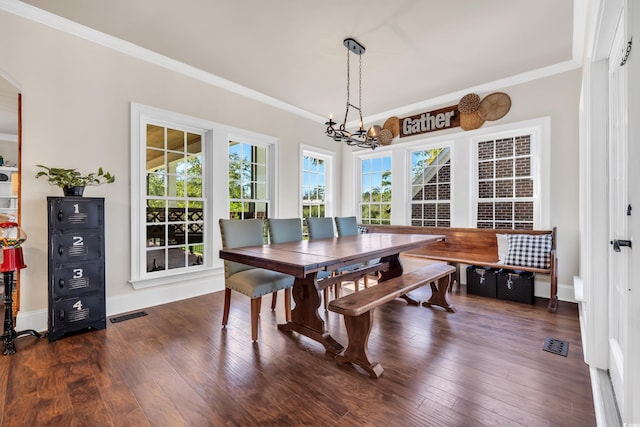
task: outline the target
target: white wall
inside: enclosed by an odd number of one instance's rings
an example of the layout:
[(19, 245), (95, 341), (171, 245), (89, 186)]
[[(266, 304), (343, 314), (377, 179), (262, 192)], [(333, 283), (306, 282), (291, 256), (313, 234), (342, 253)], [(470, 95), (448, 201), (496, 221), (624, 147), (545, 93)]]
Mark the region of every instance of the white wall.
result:
[[(510, 96), (512, 103), (509, 113), (502, 119), (492, 122), (487, 122), (476, 132), (501, 127), (506, 124), (525, 122), (544, 117), (550, 117), (550, 202), (549, 225), (558, 227), (557, 245), (559, 264), (559, 299), (573, 301), (573, 276), (579, 272), (579, 234), (578, 219), (579, 215), (578, 196), (579, 180), (578, 113), (581, 78), (581, 70), (575, 70), (550, 77), (523, 84), (496, 89), (505, 92)], [(459, 157), (460, 150), (454, 154), (454, 191), (456, 199), (460, 198), (454, 207), (454, 226), (468, 226), (468, 190), (468, 182), (460, 181), (455, 169), (468, 165), (468, 157)], [(404, 138), (400, 141), (394, 140), (393, 147), (421, 140), (426, 143), (437, 139), (441, 142), (453, 141), (455, 145), (467, 139), (472, 132), (466, 132), (457, 128), (414, 137)], [(353, 194), (349, 189), (353, 182), (353, 164), (349, 158), (350, 150), (345, 148), (343, 158), (343, 194), (341, 215), (354, 214), (352, 200)], [(536, 288), (536, 295), (549, 297), (548, 285), (540, 283)], [(433, 106), (433, 110), (459, 102), (455, 99), (448, 104)], [(394, 223), (401, 224), (404, 219), (393, 218)], [(540, 281), (548, 280), (543, 275)], [(425, 109), (414, 113), (430, 110)]]
[[(5, 12), (0, 12), (0, 40), (12, 42), (0, 43), (0, 69), (19, 81), (23, 96), (22, 225), (29, 237), (23, 249), (27, 268), (21, 272), (21, 291), (19, 328), (46, 329), (47, 292), (47, 229), (46, 196), (62, 196), (61, 190), (35, 178), (37, 164), (59, 167), (73, 167), (88, 172), (102, 166), (116, 176), (116, 183), (85, 189), (85, 196), (105, 197), (107, 311), (108, 315), (220, 289), (223, 285), (220, 277), (199, 283), (188, 283), (135, 291), (128, 282), (130, 269), (129, 235), (130, 231), (129, 201), (130, 197), (129, 103), (136, 102), (274, 136), (280, 139), (278, 164), (287, 166), (279, 169), (278, 190), (279, 216), (294, 216), (298, 214), (297, 197), (291, 197), (292, 183), (298, 183), (298, 145), (302, 143), (334, 151), (339, 147), (323, 135), (324, 126), (189, 78), (120, 53)], [(224, 156), (227, 147), (217, 147)]]

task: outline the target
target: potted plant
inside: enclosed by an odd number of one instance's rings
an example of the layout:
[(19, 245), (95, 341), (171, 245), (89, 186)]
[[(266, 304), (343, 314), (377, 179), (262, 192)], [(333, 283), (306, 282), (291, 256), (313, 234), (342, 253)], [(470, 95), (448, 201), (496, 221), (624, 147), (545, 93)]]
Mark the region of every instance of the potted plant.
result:
[(47, 167), (42, 165), (35, 165), (45, 170), (39, 172), (34, 176), (37, 178), (43, 176), (47, 177), (49, 184), (62, 188), (65, 196), (75, 196), (82, 197), (85, 186), (95, 186), (108, 183), (114, 183), (115, 177), (108, 172), (104, 171), (101, 167), (95, 172), (84, 175), (80, 173), (77, 169), (71, 169)]

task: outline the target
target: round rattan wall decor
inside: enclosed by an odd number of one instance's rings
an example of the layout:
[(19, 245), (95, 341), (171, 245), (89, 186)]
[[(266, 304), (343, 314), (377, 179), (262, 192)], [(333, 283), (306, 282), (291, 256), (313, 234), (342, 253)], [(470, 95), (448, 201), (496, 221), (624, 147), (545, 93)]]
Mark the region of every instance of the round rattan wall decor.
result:
[(464, 113), (460, 113), (460, 126), (463, 130), (467, 131), (477, 129), (483, 125), (485, 121), (479, 115), (477, 111), (475, 112), (466, 114)]
[(383, 129), (387, 129), (391, 132), (392, 136), (392, 138), (394, 138), (398, 136), (400, 131), (399, 126), (399, 118), (394, 116), (393, 116), (391, 117), (390, 117), (385, 121), (383, 125)]
[(506, 93), (500, 92), (496, 92), (485, 97), (481, 102), (477, 112), (480, 117), (484, 120), (491, 121), (497, 120), (505, 116), (509, 112), (511, 105), (511, 99)]

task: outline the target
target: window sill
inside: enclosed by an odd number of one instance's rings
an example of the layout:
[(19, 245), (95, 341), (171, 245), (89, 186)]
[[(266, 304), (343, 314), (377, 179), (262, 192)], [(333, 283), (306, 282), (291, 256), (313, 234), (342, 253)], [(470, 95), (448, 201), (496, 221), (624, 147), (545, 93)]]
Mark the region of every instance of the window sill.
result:
[(214, 277), (225, 274), (224, 273), (223, 267), (218, 267), (214, 268), (204, 268), (197, 271), (169, 273), (164, 274), (160, 276), (149, 278), (144, 278), (128, 281), (136, 290), (158, 286), (171, 285), (183, 282), (209, 277)]

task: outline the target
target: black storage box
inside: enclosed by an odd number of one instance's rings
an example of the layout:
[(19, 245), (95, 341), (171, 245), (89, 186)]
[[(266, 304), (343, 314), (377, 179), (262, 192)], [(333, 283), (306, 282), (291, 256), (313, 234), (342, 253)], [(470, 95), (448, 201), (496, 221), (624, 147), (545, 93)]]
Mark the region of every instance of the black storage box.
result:
[(489, 297), (496, 298), (497, 294), (496, 287), (496, 270), (488, 267), (478, 266), (467, 266), (467, 293)]
[(535, 273), (531, 272), (504, 270), (502, 270), (496, 274), (497, 280), (497, 296), (499, 299), (519, 302), (531, 304), (535, 303), (534, 288)]

